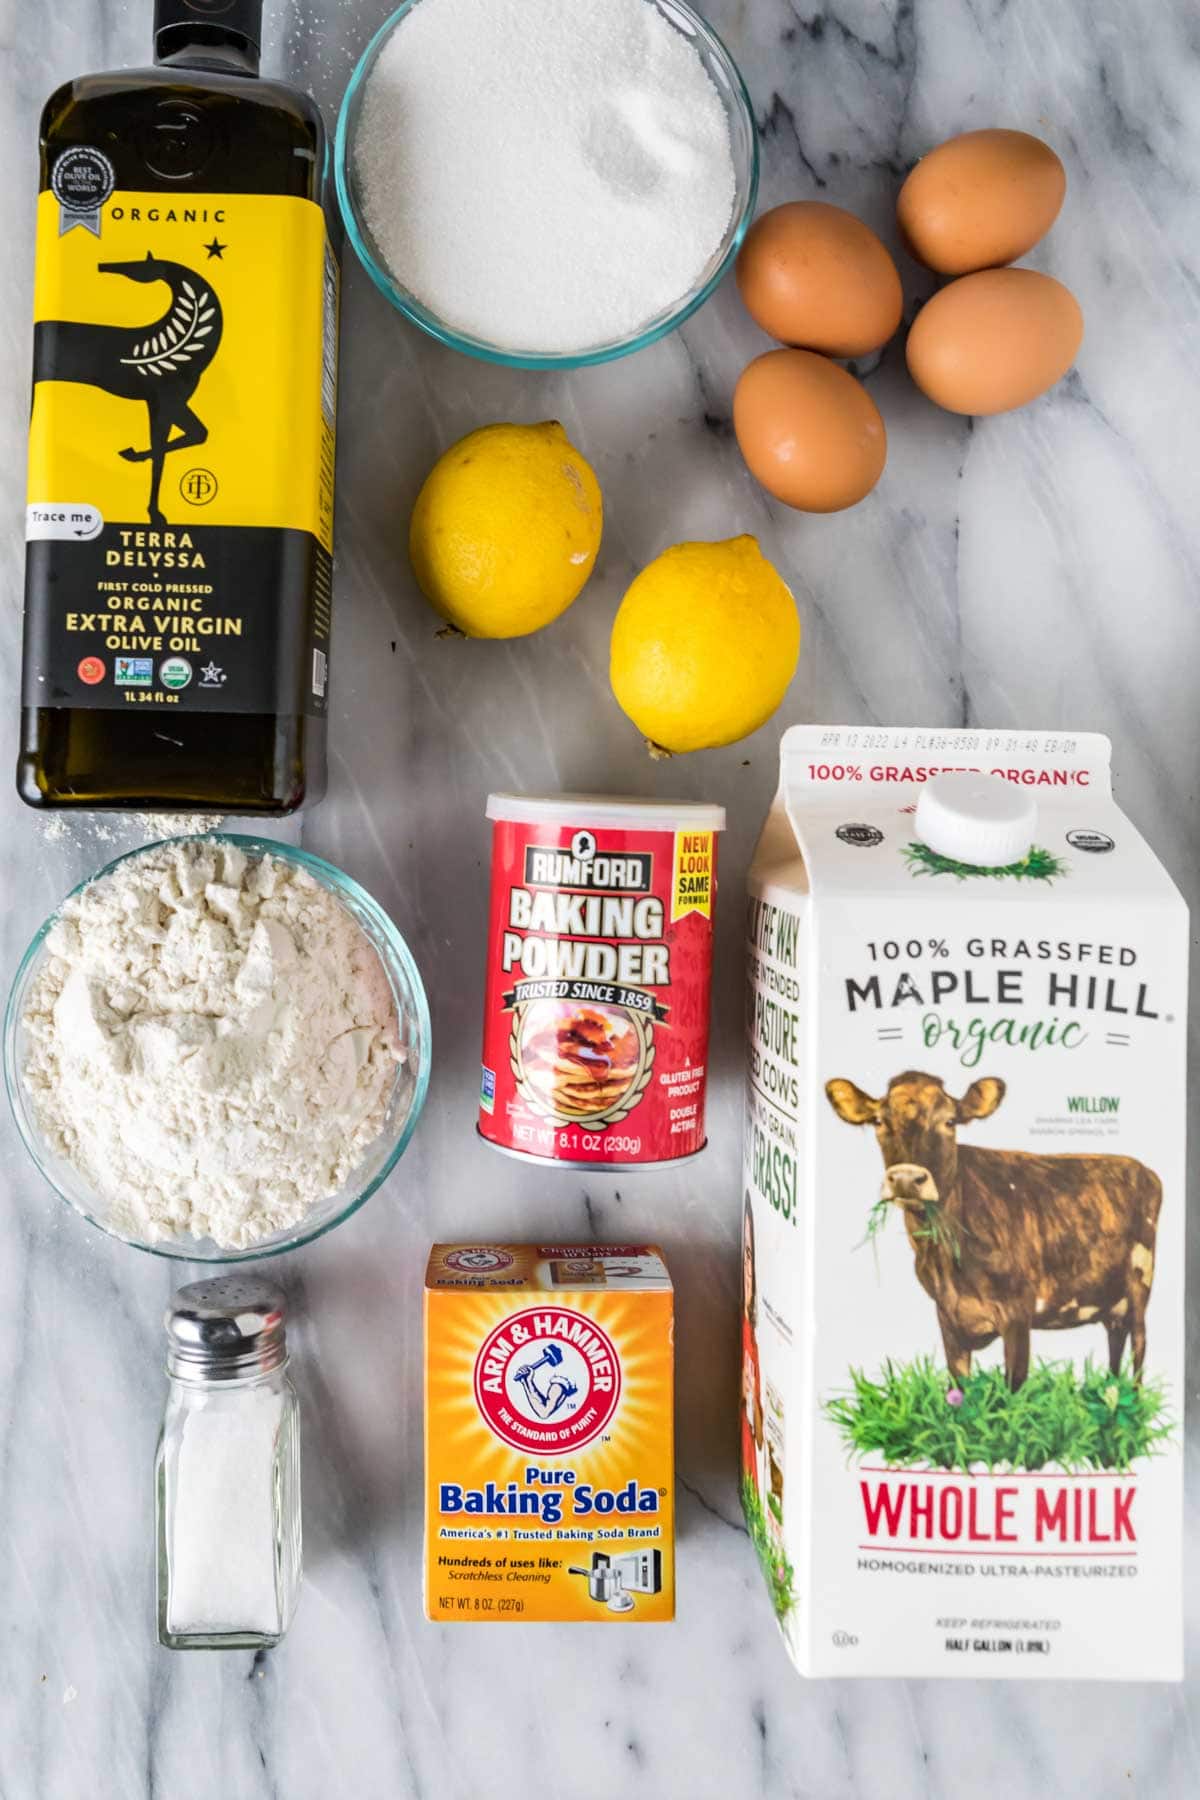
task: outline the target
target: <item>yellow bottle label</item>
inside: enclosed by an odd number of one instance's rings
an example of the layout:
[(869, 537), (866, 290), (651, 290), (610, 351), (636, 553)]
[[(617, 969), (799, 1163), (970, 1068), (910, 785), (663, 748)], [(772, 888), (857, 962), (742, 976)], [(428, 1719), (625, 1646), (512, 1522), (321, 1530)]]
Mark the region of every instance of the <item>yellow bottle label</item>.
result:
[(325, 711), (330, 618), (339, 275), (319, 205), (308, 199), (275, 195), (110, 191), (85, 212), (68, 203), (75, 164), (89, 177), (110, 168), (100, 151), (78, 148), (61, 153), (38, 204), (33, 390), (27, 499), (26, 621), (23, 687), (26, 706), (123, 710), (129, 707), (275, 715)]
[(302, 198), (248, 194), (172, 197), (160, 193), (117, 191), (103, 209), (101, 231), (60, 230), (61, 205), (48, 189), (39, 196), (34, 312), (37, 341), (27, 497), (31, 508), (85, 507), (132, 527), (250, 526), (305, 530), (332, 550), (337, 278), (320, 206)]

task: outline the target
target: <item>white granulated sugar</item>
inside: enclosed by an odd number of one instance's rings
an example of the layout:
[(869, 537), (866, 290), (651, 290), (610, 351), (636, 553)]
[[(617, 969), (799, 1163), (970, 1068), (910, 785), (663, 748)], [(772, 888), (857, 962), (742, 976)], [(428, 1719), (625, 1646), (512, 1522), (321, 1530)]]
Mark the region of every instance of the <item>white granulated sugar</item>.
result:
[(276, 1577), (276, 1521), (274, 1465), (284, 1403), (280, 1392), (261, 1386), (237, 1393), (233, 1400), (221, 1393), (194, 1398), (185, 1414), (170, 1491), (172, 1502), (168, 1521), (170, 1570), (168, 1628), (176, 1633), (256, 1631), (268, 1636), (283, 1629)]
[(736, 188), (728, 128), (719, 95), (691, 44), (646, 0), (422, 0), (387, 40), (366, 85), (359, 125), (356, 171), (369, 229), (395, 278), (449, 326), (515, 351), (574, 352), (631, 334), (686, 295), (718, 248), (731, 216)]
[(31, 986), (23, 1017), (28, 1046), (23, 1075), (39, 1125), (52, 1150), (74, 1165), (108, 1205), (114, 1226), (148, 1241), (179, 1235), (209, 1236), (224, 1247), (243, 1247), (299, 1222), (314, 1203), (338, 1190), (381, 1130), (401, 1051), (392, 992), (375, 951), (347, 910), (307, 872), (275, 856), (249, 857), (235, 847), (203, 839), (141, 852), (67, 902), (47, 939), (47, 957)]

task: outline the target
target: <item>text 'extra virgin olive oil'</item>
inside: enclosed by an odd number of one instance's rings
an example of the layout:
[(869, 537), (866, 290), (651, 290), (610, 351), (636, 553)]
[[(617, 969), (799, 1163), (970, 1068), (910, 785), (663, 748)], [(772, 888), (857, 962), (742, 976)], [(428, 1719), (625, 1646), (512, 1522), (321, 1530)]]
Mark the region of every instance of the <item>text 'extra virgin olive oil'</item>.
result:
[(180, 809), (282, 814), (321, 796), (325, 775), (326, 691), (330, 623), (338, 271), (324, 209), (328, 144), (317, 104), (292, 88), (258, 78), (262, 0), (156, 0), (154, 68), (89, 75), (59, 88), (42, 113), (35, 291), (35, 337), (28, 490), (23, 705), (17, 788), (33, 807)]

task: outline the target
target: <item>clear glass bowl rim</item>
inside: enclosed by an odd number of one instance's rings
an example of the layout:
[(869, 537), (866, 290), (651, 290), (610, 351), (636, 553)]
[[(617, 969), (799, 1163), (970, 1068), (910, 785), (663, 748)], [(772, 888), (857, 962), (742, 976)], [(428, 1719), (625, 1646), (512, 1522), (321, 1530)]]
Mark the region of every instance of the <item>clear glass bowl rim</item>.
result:
[[(258, 1260), (282, 1254), (319, 1239), (358, 1211), (390, 1175), (408, 1145), (423, 1108), (429, 1083), (431, 1026), (428, 1003), (420, 972), (402, 934), (380, 903), (352, 877), (321, 857), (298, 846), (248, 835), (215, 831), (164, 839), (126, 851), (72, 888), (37, 931), (20, 960), (9, 989), (3, 1024), (3, 1071), (9, 1106), (22, 1142), (41, 1176), (69, 1209), (112, 1240), (170, 1260), (217, 1264)], [(339, 898), (348, 896), (370, 919), (401, 968), (410, 990), (406, 1003), (415, 1016), (421, 1052), (410, 1105), (402, 1129), (379, 1170), (339, 1211), (307, 1229), (301, 1220), (290, 1238), (239, 1248), (218, 1247), (220, 1254), (203, 1255), (174, 1241), (146, 1242), (119, 1233), (63, 1192), (44, 1163), (20, 1089), (22, 1078), (17, 1062), (16, 1047), (24, 992), (46, 938), (69, 901), (111, 874), (125, 862), (162, 848), (200, 841), (230, 844), (251, 855), (271, 855), (303, 867)]]
[(701, 286), (682, 299), (677, 307), (633, 336), (581, 352), (536, 353), (505, 350), (448, 326), (401, 287), (371, 251), (355, 205), (350, 167), (354, 149), (348, 122), (358, 97), (387, 38), (417, 4), (435, 4), (437, 0), (404, 0), (370, 38), (354, 69), (341, 103), (336, 127), (334, 165), (336, 193), (344, 228), (359, 260), (376, 287), (400, 313), (441, 344), (495, 365), (530, 370), (572, 369), (601, 365), (646, 347), (681, 326), (709, 299), (732, 265), (755, 211), (761, 162), (752, 101), (738, 65), (713, 27), (684, 0), (646, 0), (667, 16), (671, 10), (683, 16), (727, 74), (729, 91), (742, 110), (750, 149), (748, 174), (738, 213), (719, 262)]

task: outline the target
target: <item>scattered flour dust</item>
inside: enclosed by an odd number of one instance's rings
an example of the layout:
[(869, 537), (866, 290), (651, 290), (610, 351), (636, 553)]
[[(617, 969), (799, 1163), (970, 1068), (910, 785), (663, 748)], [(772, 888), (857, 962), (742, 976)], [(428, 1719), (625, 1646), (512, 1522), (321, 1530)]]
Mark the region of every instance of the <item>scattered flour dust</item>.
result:
[(202, 835), (218, 829), (223, 822), (223, 815), (200, 813), (126, 813), (110, 816), (100, 812), (76, 814), (54, 813), (44, 819), (42, 833), (45, 841), (55, 843), (76, 839), (85, 834), (102, 842), (116, 843), (126, 837), (129, 823), (145, 843), (173, 837)]
[(421, 0), (388, 39), (366, 83), (357, 134), (356, 174), (370, 231), (395, 277), (446, 324), (510, 349), (551, 352), (579, 351), (632, 333), (678, 301), (695, 283), (720, 245), (732, 212), (736, 186), (728, 127), (720, 97), (691, 43), (645, 0)]
[(140, 813), (134, 815), (134, 821), (146, 842), (184, 836), (198, 836), (218, 830), (223, 822), (223, 815), (203, 813)]
[(23, 1018), (28, 1044), (24, 1076), (39, 1125), (51, 1148), (72, 1164), (105, 1199), (116, 1227), (147, 1241), (186, 1234), (210, 1237), (222, 1247), (245, 1247), (300, 1221), (313, 1204), (338, 1190), (380, 1132), (402, 1052), (392, 991), (375, 951), (346, 909), (307, 872), (276, 856), (250, 857), (235, 847), (201, 839), (141, 852), (67, 902), (47, 939), (47, 956), (30, 990)]

